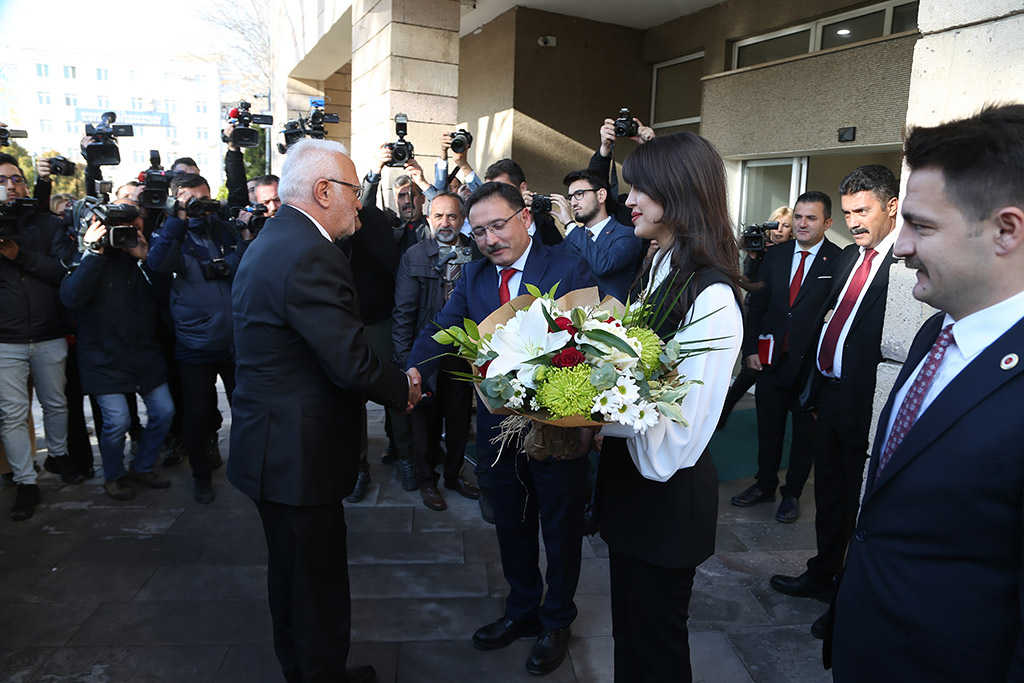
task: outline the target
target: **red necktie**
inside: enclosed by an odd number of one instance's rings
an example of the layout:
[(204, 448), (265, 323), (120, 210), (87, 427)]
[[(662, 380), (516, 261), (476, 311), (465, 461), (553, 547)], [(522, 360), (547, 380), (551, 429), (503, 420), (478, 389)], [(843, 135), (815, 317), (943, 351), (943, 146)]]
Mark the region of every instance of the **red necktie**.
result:
[(803, 249), (799, 252), (801, 259), (790, 285), (789, 292), (789, 301), (791, 307), (796, 299), (802, 282), (804, 271), (804, 265), (809, 252)]
[(924, 398), (935, 377), (947, 347), (953, 342), (952, 324), (945, 326), (932, 347), (928, 357), (903, 400), (898, 412), (890, 434), (881, 455), (875, 475), (876, 479), (917, 419)]
[(840, 304), (827, 324), (827, 328), (818, 357), (818, 365), (821, 372), (826, 373), (832, 369), (835, 352), (840, 335), (848, 319), (871, 272), (871, 263), (877, 252), (873, 249), (868, 249), (861, 264), (854, 274)]
[(500, 303), (503, 305), (509, 302), (511, 298), (509, 287), (509, 282), (514, 275), (519, 271), (514, 268), (509, 267), (504, 269), (500, 272), (501, 280), (499, 290), (499, 295)]

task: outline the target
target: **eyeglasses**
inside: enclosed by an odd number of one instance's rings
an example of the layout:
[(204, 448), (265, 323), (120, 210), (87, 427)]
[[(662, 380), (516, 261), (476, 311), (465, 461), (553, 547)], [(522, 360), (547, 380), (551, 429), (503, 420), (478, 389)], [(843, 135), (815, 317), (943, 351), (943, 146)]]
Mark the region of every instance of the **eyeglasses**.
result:
[(0, 174), (0, 184), (5, 185), (9, 181), (15, 185), (18, 186), (25, 184), (26, 180), (24, 176), (20, 175), (4, 176)]
[(472, 236), (477, 240), (483, 239), (488, 231), (495, 235), (497, 235), (505, 230), (509, 222), (523, 210), (521, 208), (507, 218), (503, 220), (496, 221), (489, 225), (472, 227), (471, 232)]
[(567, 196), (571, 200), (582, 200), (587, 192), (595, 192), (598, 190), (591, 188), (581, 189), (571, 193)]
[(327, 177), (323, 179), (351, 188), (352, 188), (354, 196), (358, 198), (361, 188), (360, 186), (340, 180), (335, 179)]

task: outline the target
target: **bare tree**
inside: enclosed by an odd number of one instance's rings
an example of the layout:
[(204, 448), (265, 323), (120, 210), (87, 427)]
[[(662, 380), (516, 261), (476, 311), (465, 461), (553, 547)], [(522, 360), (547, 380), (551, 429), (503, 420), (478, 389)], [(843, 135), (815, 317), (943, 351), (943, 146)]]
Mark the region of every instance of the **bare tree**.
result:
[(276, 11), (269, 0), (210, 0), (208, 7), (199, 14), (204, 21), (220, 29), (223, 37), (218, 49), (206, 57), (213, 57), (220, 63), (223, 81), (222, 89), (236, 90), (248, 100), (254, 94), (267, 93), (271, 87), (273, 68), (273, 56), (271, 46), (271, 18)]

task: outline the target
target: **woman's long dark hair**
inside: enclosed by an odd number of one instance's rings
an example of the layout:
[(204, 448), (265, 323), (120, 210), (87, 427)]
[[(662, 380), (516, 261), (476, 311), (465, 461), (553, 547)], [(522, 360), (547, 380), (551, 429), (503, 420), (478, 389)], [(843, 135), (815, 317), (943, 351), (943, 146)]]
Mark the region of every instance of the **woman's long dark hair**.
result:
[[(664, 209), (660, 222), (671, 229), (674, 236), (670, 255), (671, 271), (677, 274), (665, 295), (668, 302), (675, 301), (679, 290), (685, 285), (691, 274), (696, 278), (707, 271), (717, 271), (724, 275), (738, 294), (752, 285), (739, 272), (739, 250), (727, 206), (724, 162), (712, 145), (701, 136), (686, 132), (682, 132), (656, 138), (636, 148), (625, 160), (622, 173), (624, 180), (636, 189), (645, 193)], [(686, 287), (676, 307), (679, 319), (683, 318), (695, 299), (694, 287)], [(648, 273), (653, 257), (648, 257), (638, 277), (638, 282)]]

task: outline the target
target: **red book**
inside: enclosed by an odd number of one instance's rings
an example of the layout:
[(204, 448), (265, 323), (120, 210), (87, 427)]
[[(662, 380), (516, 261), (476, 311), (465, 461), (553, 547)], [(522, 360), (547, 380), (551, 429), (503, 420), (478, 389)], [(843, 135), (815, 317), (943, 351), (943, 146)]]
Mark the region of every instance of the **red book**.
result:
[(760, 362), (763, 366), (770, 365), (772, 362), (775, 341), (773, 335), (759, 335), (758, 344), (758, 354)]

